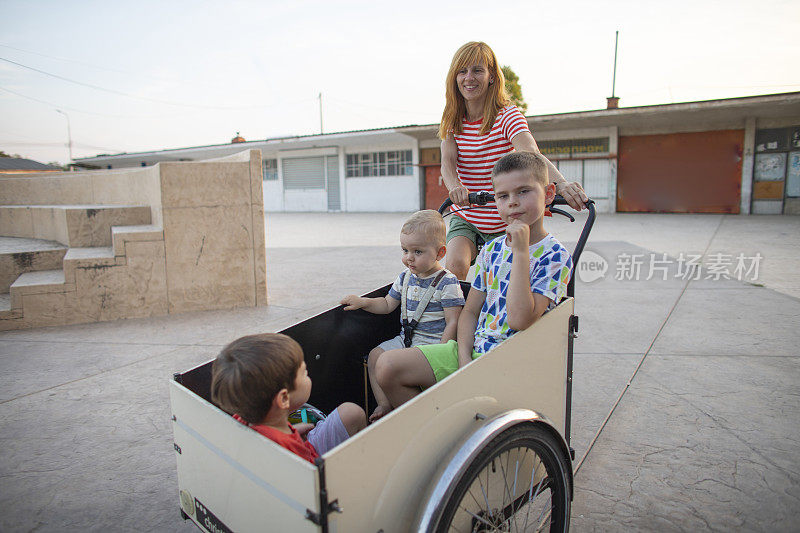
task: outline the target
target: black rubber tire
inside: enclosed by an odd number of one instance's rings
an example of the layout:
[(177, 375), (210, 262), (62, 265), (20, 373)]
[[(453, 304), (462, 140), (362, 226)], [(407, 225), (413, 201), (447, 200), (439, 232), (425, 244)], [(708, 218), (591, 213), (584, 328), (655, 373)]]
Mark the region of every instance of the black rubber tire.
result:
[[(526, 423), (511, 427), (490, 441), (480, 452), (459, 478), (454, 480), (455, 489), (435, 528), (436, 532), (455, 531), (465, 532), (464, 521), (472, 522), (465, 531), (540, 531), (548, 522), (550, 532), (565, 532), (569, 530), (570, 508), (571, 502), (568, 471), (570, 464), (556, 438), (544, 426)], [(541, 477), (534, 479), (534, 472), (541, 472), (540, 466), (531, 467), (531, 483), (519, 483), (518, 477), (519, 465), (531, 460), (533, 465), (542, 465), (546, 474), (545, 481), (541, 483)], [(500, 499), (489, 498), (497, 495), (497, 490), (490, 494), (491, 484), (497, 485), (499, 479), (503, 481)], [(510, 480), (512, 456), (516, 457), (514, 482)], [(529, 524), (531, 508), (535, 513), (541, 512), (539, 519)], [(525, 514), (525, 523), (521, 526), (517, 521), (523, 518), (514, 514)], [(543, 514), (546, 519), (549, 510), (549, 520), (539, 524)], [(482, 509), (477, 514), (465, 508)], [(462, 527), (453, 526), (454, 520), (459, 522)], [(486, 476), (486, 488), (483, 480)], [(524, 508), (526, 512), (518, 513)]]

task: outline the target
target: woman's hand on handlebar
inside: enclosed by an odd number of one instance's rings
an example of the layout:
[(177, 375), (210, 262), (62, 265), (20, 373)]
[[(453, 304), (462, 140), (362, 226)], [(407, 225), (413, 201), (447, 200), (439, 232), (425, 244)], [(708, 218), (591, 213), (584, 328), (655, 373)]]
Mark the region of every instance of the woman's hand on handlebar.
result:
[(466, 187), (462, 186), (458, 186), (449, 191), (449, 197), (454, 205), (467, 206), (470, 204), (469, 199), (469, 191)]
[(576, 182), (562, 182), (556, 184), (556, 193), (563, 197), (570, 207), (571, 207), (577, 211), (579, 211), (585, 208), (586, 203), (589, 199), (580, 183)]

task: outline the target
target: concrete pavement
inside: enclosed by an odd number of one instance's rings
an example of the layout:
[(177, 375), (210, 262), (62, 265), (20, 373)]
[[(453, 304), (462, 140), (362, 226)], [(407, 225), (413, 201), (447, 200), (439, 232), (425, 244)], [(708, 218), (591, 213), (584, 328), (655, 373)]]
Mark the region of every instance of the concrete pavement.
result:
[[(572, 442), (578, 469), (572, 519), (573, 531), (703, 530), (790, 531), (800, 523), (800, 292), (800, 217), (618, 214), (600, 215), (587, 248), (607, 264), (606, 275), (592, 282), (577, 282), (576, 306), (581, 328), (576, 344)], [(398, 233), (406, 214), (267, 214), (269, 306), (265, 307), (0, 333), (0, 531), (144, 530), (193, 531), (179, 516), (167, 383), (172, 373), (209, 360), (229, 341), (244, 334), (279, 330), (332, 306), (346, 293), (367, 291), (390, 282), (400, 269)], [(580, 227), (556, 218), (548, 222), (550, 230), (564, 242), (575, 242)], [(691, 257), (703, 255), (706, 266), (699, 279), (682, 275)], [(738, 257), (751, 268), (759, 253), (758, 273), (726, 279), (718, 273), (734, 274)]]

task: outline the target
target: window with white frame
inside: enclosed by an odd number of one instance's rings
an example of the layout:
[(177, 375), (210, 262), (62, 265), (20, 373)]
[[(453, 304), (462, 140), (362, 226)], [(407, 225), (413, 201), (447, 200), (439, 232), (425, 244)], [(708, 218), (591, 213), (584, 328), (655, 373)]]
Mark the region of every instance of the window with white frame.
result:
[(278, 179), (277, 159), (264, 159), (262, 162), (262, 175), (264, 181), (273, 181)]
[(346, 159), (346, 177), (397, 176), (413, 175), (412, 150), (401, 150), (399, 151), (393, 151), (351, 154), (347, 154)]

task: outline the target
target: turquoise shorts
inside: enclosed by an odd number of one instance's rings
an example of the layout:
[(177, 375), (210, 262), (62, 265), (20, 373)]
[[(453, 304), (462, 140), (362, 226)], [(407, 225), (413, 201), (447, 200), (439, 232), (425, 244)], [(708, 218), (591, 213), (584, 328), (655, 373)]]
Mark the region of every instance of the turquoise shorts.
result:
[[(455, 340), (451, 340), (444, 344), (436, 344), (417, 346), (422, 352), (428, 361), (434, 373), (437, 382), (442, 380), (459, 369), (458, 360), (458, 345)], [(481, 355), (473, 349), (472, 356), (473, 360)]]

